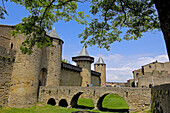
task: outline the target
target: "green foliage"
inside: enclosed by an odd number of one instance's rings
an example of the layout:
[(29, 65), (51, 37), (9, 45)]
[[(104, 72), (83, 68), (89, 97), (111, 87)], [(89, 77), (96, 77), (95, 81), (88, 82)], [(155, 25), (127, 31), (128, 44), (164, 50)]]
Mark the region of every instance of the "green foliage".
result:
[(2, 0), (2, 6), (0, 6), (0, 17), (1, 19), (5, 19), (4, 14), (7, 14), (7, 12), (5, 8), (4, 1), (8, 1), (6, 0)]
[[(157, 13), (154, 6), (154, 0), (92, 0), (91, 8), (90, 13), (94, 16), (88, 26), (88, 27), (85, 28), (84, 32), (79, 35), (80, 38), (82, 38), (81, 44), (82, 43), (86, 44), (84, 45), (89, 45), (91, 46), (96, 44), (101, 48), (106, 48), (108, 51), (110, 47), (110, 44), (116, 41), (120, 42), (122, 39), (129, 40), (137, 40), (137, 39), (142, 37), (142, 33), (151, 30), (151, 31), (156, 28), (159, 30), (160, 26)], [(122, 30), (126, 30), (126, 34), (122, 34)]]
[(66, 63), (70, 63), (71, 62), (65, 59), (62, 59), (62, 62)]
[[(10, 0), (10, 1), (23, 6), (28, 10), (30, 14), (28, 17), (23, 17), (22, 22), (24, 23), (16, 25), (16, 30), (11, 32), (12, 36), (16, 36), (18, 34), (23, 34), (27, 36), (27, 39), (23, 43), (21, 47), (21, 51), (26, 54), (30, 54), (33, 52), (32, 50), (35, 45), (39, 48), (42, 48), (43, 45), (48, 46), (52, 46), (52, 42), (50, 40), (46, 35), (45, 29), (49, 31), (54, 23), (60, 20), (64, 20), (66, 22), (73, 20), (77, 21), (80, 24), (84, 25), (88, 25), (84, 30), (79, 36), (83, 40), (80, 42), (91, 46), (97, 44), (101, 48), (106, 48), (108, 51), (110, 48), (110, 44), (116, 41), (120, 42), (122, 39), (127, 40), (136, 40), (142, 37), (142, 33), (155, 29), (160, 29), (160, 25), (155, 7), (154, 6), (154, 0), (89, 0), (90, 5), (90, 12), (91, 19), (89, 23), (87, 21), (88, 16), (83, 12), (78, 10), (77, 2), (81, 2), (83, 3), (88, 0)], [(0, 8), (0, 18), (4, 20), (4, 14), (8, 14), (7, 13), (3, 4)], [(125, 34), (121, 34), (124, 29), (126, 32)]]

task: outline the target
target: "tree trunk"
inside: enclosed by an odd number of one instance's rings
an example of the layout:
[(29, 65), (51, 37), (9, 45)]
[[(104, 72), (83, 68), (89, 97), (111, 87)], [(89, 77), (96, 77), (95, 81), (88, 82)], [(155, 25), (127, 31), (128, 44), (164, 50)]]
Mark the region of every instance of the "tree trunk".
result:
[(170, 61), (170, 0), (154, 0), (156, 8), (158, 12), (160, 23), (162, 32), (163, 32), (164, 37), (167, 49), (167, 51), (169, 59)]

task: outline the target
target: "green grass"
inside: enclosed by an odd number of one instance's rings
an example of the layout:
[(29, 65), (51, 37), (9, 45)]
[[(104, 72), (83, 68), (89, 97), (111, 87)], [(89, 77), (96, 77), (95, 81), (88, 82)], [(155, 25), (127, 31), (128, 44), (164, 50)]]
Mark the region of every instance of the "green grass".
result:
[(39, 104), (42, 106), (38, 106), (38, 105), (28, 108), (15, 108), (3, 107), (0, 111), (0, 113), (70, 113), (74, 111), (78, 111), (78, 110), (73, 108), (71, 109), (64, 108), (57, 106), (45, 105)]
[(78, 103), (78, 105), (90, 107), (94, 107), (94, 106), (93, 102), (91, 98), (79, 98)]
[[(103, 106), (103, 108), (114, 109), (129, 109), (128, 105), (123, 98), (115, 94), (108, 94), (104, 99), (102, 104)], [(82, 98), (81, 97), (78, 101), (78, 105), (81, 105), (89, 107), (94, 107), (94, 105), (92, 99)]]
[(121, 97), (115, 94), (108, 94), (104, 99), (102, 104), (103, 106), (103, 108), (114, 109), (129, 109), (128, 105), (125, 100)]

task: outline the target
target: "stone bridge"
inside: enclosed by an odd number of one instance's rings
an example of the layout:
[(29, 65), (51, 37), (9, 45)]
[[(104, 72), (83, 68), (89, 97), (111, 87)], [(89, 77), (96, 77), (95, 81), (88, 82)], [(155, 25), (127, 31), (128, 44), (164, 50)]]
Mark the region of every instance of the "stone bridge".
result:
[(119, 87), (83, 87), (69, 86), (51, 87), (47, 87), (41, 86), (39, 92), (39, 99), (38, 101), (42, 103), (49, 104), (49, 103), (57, 106), (62, 105), (60, 104), (64, 103), (63, 107), (75, 107), (79, 98), (82, 94), (92, 99), (94, 104), (94, 109), (102, 109), (102, 102), (105, 96), (109, 94), (116, 94), (123, 98), (126, 102), (128, 104), (130, 112), (131, 111), (136, 111), (149, 108), (150, 105), (151, 91), (149, 88), (137, 88)]

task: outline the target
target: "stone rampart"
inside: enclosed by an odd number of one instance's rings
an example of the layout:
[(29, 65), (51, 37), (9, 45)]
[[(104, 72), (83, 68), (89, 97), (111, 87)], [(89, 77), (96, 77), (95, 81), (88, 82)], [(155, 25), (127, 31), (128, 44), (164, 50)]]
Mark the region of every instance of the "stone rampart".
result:
[(151, 72), (153, 73), (146, 72), (148, 73), (144, 73), (146, 74), (141, 76), (138, 78), (138, 87), (149, 87), (150, 84), (155, 85), (153, 86), (163, 84), (170, 83), (170, 76), (167, 71), (161, 71), (163, 72), (155, 71)]
[(151, 91), (152, 97), (152, 101), (151, 108), (153, 113), (170, 113), (170, 84), (164, 84), (160, 85), (152, 87)]
[(82, 78), (80, 74), (80, 72), (72, 70), (66, 69), (61, 69), (60, 80), (60, 86), (81, 86), (82, 82), (81, 84)]
[(91, 84), (94, 86), (100, 86), (101, 82), (100, 76), (96, 75), (93, 75), (92, 73), (91, 78)]

